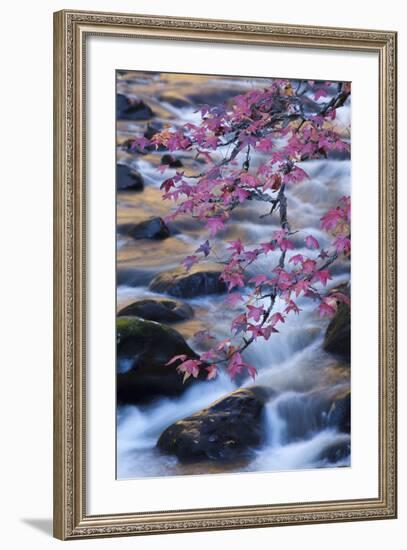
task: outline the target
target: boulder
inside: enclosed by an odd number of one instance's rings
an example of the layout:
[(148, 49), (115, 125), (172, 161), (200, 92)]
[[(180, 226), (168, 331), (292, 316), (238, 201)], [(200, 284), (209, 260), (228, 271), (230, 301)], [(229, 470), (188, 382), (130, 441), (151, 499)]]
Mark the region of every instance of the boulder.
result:
[(332, 404), (330, 408), (328, 413), (327, 422), (329, 427), (334, 427), (340, 431), (346, 433), (350, 433), (351, 429), (351, 399), (350, 390), (342, 396), (337, 398)]
[(167, 165), (171, 168), (178, 168), (183, 167), (182, 161), (169, 154), (164, 154), (161, 158), (160, 163), (163, 165)]
[(151, 119), (154, 115), (153, 111), (144, 101), (140, 100), (134, 100), (129, 98), (123, 94), (117, 94), (116, 109), (117, 118), (124, 120), (147, 120)]
[(221, 293), (225, 292), (227, 287), (223, 280), (220, 279), (221, 271), (217, 265), (206, 263), (195, 265), (188, 271), (181, 267), (160, 273), (152, 280), (149, 287), (152, 292), (165, 293), (176, 297), (187, 298), (192, 298), (197, 296)]
[(142, 176), (136, 171), (131, 169), (127, 165), (118, 163), (116, 166), (116, 186), (119, 191), (142, 191), (144, 188), (144, 184)]
[(159, 97), (160, 101), (168, 103), (174, 107), (178, 109), (180, 109), (191, 106), (191, 103), (182, 97), (181, 97), (174, 95), (168, 94), (164, 94)]
[(345, 303), (341, 303), (338, 305), (337, 312), (330, 322), (327, 328), (323, 345), (324, 349), (329, 352), (337, 355), (349, 362), (351, 354), (351, 317), (350, 306)]
[(239, 389), (220, 399), (207, 408), (200, 411), (169, 426), (158, 439), (157, 446), (160, 451), (165, 454), (175, 455), (182, 462), (205, 460), (233, 460), (239, 457), (252, 455), (254, 449), (260, 446), (265, 440), (264, 405), (272, 391), (259, 386), (255, 387)]
[(350, 438), (342, 435), (340, 435), (336, 440), (323, 448), (318, 455), (316, 459), (324, 464), (335, 464), (346, 459), (350, 455), (351, 449), (351, 445)]
[(128, 403), (135, 404), (147, 403), (161, 396), (174, 396), (183, 393), (190, 384), (194, 383), (197, 379), (191, 377), (183, 384), (183, 376), (176, 371), (177, 362), (167, 367), (166, 363), (175, 356), (184, 354), (191, 358), (197, 358), (196, 354), (188, 345), (181, 334), (173, 329), (159, 323), (145, 320), (135, 317), (118, 317), (117, 322), (117, 360), (125, 363), (129, 366), (129, 370), (117, 373), (117, 398), (119, 403), (124, 404)]
[(192, 318), (194, 314), (193, 310), (188, 304), (175, 300), (157, 299), (149, 298), (147, 299), (139, 300), (125, 307), (119, 311), (118, 316), (135, 316), (147, 320), (170, 323), (184, 320)]
[(150, 217), (150, 218), (141, 222), (135, 223), (120, 224), (117, 228), (118, 233), (132, 237), (134, 239), (152, 239), (161, 240), (169, 237), (170, 233), (169, 229), (162, 218), (158, 217)]

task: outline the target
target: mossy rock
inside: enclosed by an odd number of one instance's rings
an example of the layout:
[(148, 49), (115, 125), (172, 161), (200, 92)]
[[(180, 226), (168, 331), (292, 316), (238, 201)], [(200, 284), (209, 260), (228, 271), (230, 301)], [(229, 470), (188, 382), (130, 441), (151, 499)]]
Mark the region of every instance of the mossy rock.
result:
[(139, 300), (130, 304), (119, 311), (118, 316), (135, 316), (147, 320), (170, 323), (182, 321), (192, 318), (194, 314), (193, 310), (188, 304), (176, 300), (148, 298), (148, 299)]
[(190, 348), (181, 334), (175, 330), (165, 325), (135, 317), (118, 317), (117, 322), (117, 362), (125, 362), (130, 365), (130, 369), (125, 372), (117, 372), (117, 398), (119, 403), (146, 403), (162, 396), (172, 396), (182, 394), (188, 386), (196, 381), (192, 376), (183, 384), (183, 377), (175, 370), (179, 362), (167, 366), (168, 361), (177, 355), (186, 355), (190, 358), (197, 358), (195, 352)]

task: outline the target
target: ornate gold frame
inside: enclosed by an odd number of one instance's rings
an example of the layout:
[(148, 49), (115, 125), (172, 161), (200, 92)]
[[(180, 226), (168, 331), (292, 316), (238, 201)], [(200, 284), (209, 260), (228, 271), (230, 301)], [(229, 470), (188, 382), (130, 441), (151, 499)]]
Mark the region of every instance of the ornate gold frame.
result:
[[(397, 498), (396, 449), (396, 42), (396, 32), (193, 19), (169, 17), (72, 11), (54, 13), (54, 309), (54, 535), (59, 539), (259, 527), (326, 522), (395, 518)], [(379, 60), (379, 228), (379, 472), (379, 496), (371, 499), (268, 505), (96, 516), (86, 515), (85, 470), (85, 322), (85, 216), (86, 200), (85, 191), (83, 101), (84, 51), (86, 35), (105, 34), (118, 36), (273, 45), (307, 48), (312, 47), (376, 52)]]

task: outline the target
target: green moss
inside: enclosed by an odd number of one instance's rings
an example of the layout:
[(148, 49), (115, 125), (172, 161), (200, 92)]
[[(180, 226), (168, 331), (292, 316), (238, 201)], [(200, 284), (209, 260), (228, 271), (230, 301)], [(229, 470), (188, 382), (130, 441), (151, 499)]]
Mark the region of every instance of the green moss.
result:
[(170, 328), (157, 322), (145, 320), (137, 317), (118, 317), (116, 322), (117, 332), (120, 333), (124, 336), (140, 336), (146, 333), (146, 331), (157, 333), (161, 332), (168, 334), (175, 332)]

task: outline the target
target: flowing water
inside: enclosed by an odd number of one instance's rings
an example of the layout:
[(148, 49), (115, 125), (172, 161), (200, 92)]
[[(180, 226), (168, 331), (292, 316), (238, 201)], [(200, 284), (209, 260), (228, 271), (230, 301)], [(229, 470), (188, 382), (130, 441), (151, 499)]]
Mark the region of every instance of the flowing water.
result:
[[(117, 475), (118, 479), (151, 476), (226, 472), (261, 471), (350, 465), (350, 453), (343, 453), (336, 459), (326, 452), (332, 448), (350, 446), (349, 436), (327, 426), (321, 412), (321, 395), (343, 393), (349, 386), (349, 367), (323, 351), (321, 347), (328, 321), (319, 319), (313, 302), (302, 299), (297, 303), (303, 310), (299, 317), (291, 313), (277, 335), (273, 335), (268, 341), (260, 340), (248, 348), (245, 358), (259, 370), (255, 383), (268, 386), (277, 392), (265, 407), (266, 441), (251, 460), (239, 460), (226, 464), (211, 463), (181, 464), (175, 458), (161, 455), (155, 447), (159, 434), (173, 422), (200, 410), (238, 387), (224, 373), (211, 383), (199, 382), (178, 398), (164, 398), (142, 407), (128, 405), (117, 408)], [(160, 296), (149, 291), (148, 284), (156, 274), (180, 265), (185, 256), (192, 253), (207, 237), (198, 224), (185, 217), (170, 224), (171, 237), (162, 241), (148, 240), (135, 240), (117, 233), (117, 306), (118, 310), (140, 298)], [(144, 73), (119, 74), (118, 92), (144, 99), (156, 114), (151, 124), (161, 126), (167, 123), (182, 124), (188, 121), (199, 122), (199, 115), (196, 111), (196, 98), (234, 95), (255, 86), (253, 79), (228, 80), (214, 77), (180, 79), (173, 75), (159, 75)], [(311, 180), (293, 187), (288, 191), (288, 214), (292, 229), (300, 228), (315, 235), (323, 248), (327, 243), (327, 235), (319, 230), (319, 218), (338, 198), (350, 192), (350, 161), (346, 159), (309, 161), (303, 164)], [(164, 216), (171, 212), (171, 203), (162, 200), (159, 187), (164, 177), (156, 170), (161, 153), (142, 155), (129, 153), (123, 144), (129, 137), (141, 134), (146, 128), (146, 122), (119, 120), (117, 126), (118, 160), (134, 168), (143, 175), (145, 190), (139, 193), (117, 192), (117, 224), (141, 221), (153, 215)], [(224, 296), (212, 295), (186, 300), (195, 311), (194, 319), (171, 325), (185, 337), (193, 349), (199, 351), (200, 343), (193, 337), (197, 331), (210, 327), (212, 333), (221, 338), (227, 337), (231, 319), (236, 316), (236, 308), (225, 308)], [(265, 242), (277, 222), (258, 215), (267, 211), (267, 205), (244, 206), (235, 212), (226, 231), (215, 240), (219, 251), (225, 246), (225, 241), (240, 237), (244, 244)], [(331, 287), (349, 281), (349, 262), (343, 260), (334, 266)], [(256, 264), (253, 274), (276, 264), (276, 258), (269, 254), (262, 264)], [(345, 124), (349, 123), (350, 109), (345, 106), (338, 115)], [(176, 154), (187, 168), (192, 161), (184, 153)], [(247, 379), (240, 384), (250, 386), (254, 381)], [(128, 365), (120, 364), (119, 369), (125, 371)], [(301, 251), (299, 239), (296, 254)]]

